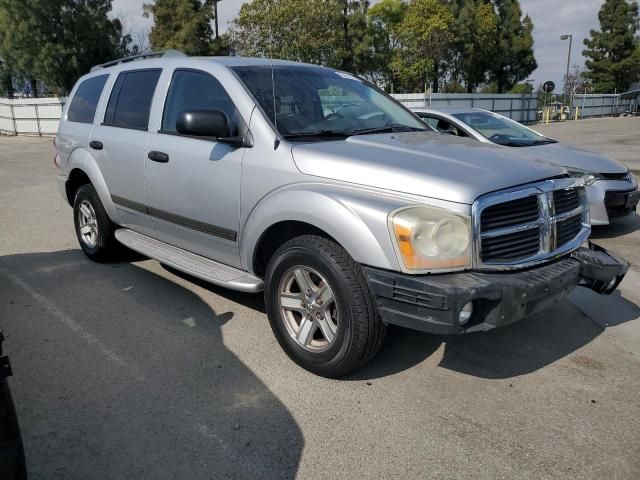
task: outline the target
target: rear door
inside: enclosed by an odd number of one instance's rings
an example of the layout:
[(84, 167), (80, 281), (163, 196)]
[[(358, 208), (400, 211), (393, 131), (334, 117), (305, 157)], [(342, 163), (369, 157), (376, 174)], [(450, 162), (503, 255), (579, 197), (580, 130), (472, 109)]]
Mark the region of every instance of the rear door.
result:
[(153, 97), (161, 72), (159, 68), (143, 69), (123, 71), (118, 74), (110, 94), (103, 120), (92, 131), (89, 146), (98, 163), (105, 180), (113, 202), (120, 212), (124, 226), (148, 235), (154, 235), (153, 226), (147, 212), (147, 206), (145, 172), (145, 157), (149, 118)]
[(63, 167), (67, 164), (69, 156), (76, 148), (89, 149), (88, 145), (98, 104), (105, 85), (110, 74), (102, 74), (81, 80), (71, 95), (71, 101), (58, 128), (56, 146)]
[[(229, 265), (239, 266), (238, 234), (240, 211), (240, 185), (242, 160), (245, 149), (219, 142), (211, 138), (197, 138), (181, 135), (176, 130), (176, 121), (180, 112), (203, 109), (223, 111), (229, 119), (232, 137), (247, 128), (228, 93), (218, 79), (206, 71), (190, 69), (176, 69), (172, 75), (165, 101), (160, 128), (157, 132), (151, 132), (147, 146), (147, 163), (148, 207), (157, 235), (160, 240)], [(158, 154), (162, 155), (160, 161), (156, 158)]]

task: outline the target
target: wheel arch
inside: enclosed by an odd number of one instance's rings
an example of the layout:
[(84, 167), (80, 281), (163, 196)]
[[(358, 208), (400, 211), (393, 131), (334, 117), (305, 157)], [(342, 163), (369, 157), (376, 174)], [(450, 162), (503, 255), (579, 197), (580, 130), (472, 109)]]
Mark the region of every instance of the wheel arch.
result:
[(87, 151), (81, 148), (77, 148), (71, 153), (67, 167), (68, 174), (65, 184), (65, 191), (70, 205), (74, 205), (73, 204), (77, 190), (81, 185), (88, 183), (92, 184), (96, 191), (110, 219), (115, 223), (120, 223), (119, 215), (112, 200), (104, 178), (100, 169), (92, 155)]
[(350, 191), (316, 185), (304, 185), (271, 194), (256, 206), (249, 216), (242, 231), (240, 248), (243, 265), (253, 273), (259, 276), (263, 275), (269, 260), (278, 247), (290, 239), (307, 234), (317, 234), (332, 239), (348, 252), (354, 260), (360, 263), (388, 269), (399, 269), (387, 225), (387, 212), (393, 209), (381, 197), (373, 198)]

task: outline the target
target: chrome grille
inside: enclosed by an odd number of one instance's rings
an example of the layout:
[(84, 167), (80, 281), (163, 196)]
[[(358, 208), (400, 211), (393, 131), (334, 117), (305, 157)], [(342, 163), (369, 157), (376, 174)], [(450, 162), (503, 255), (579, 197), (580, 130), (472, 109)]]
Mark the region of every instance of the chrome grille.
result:
[(481, 223), (482, 230), (490, 230), (496, 228), (502, 228), (529, 222), (535, 222), (539, 216), (538, 211), (537, 198), (534, 196), (530, 196), (491, 206), (482, 212)]
[(580, 202), (579, 193), (577, 189), (563, 189), (554, 191), (553, 195), (556, 215), (557, 214), (565, 213), (580, 207)]
[(519, 268), (560, 256), (576, 248), (587, 239), (590, 231), (587, 200), (584, 188), (573, 179), (566, 178), (545, 181), (517, 189), (489, 194), (479, 198), (473, 205), (473, 220), (476, 231), (475, 252), (475, 268)]
[(482, 239), (482, 255), (483, 261), (492, 260), (505, 261), (509, 261), (537, 254), (539, 250), (539, 228), (533, 228), (518, 232), (492, 237)]
[(564, 220), (557, 222), (556, 227), (556, 242), (558, 246), (562, 246), (571, 241), (580, 231), (582, 227), (581, 215), (575, 215)]

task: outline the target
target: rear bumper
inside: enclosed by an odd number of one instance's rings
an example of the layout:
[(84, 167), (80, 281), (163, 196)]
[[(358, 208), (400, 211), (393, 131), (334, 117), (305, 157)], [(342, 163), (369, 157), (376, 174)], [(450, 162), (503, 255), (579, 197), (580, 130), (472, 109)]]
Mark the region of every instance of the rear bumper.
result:
[(63, 174), (60, 174), (56, 175), (56, 182), (58, 189), (59, 192), (63, 199), (69, 204), (69, 200), (67, 196), (66, 185), (67, 180), (67, 176)]
[[(554, 304), (578, 285), (582, 285), (601, 293), (612, 293), (626, 273), (629, 264), (590, 244), (590, 248), (581, 248), (569, 255), (552, 263), (518, 272), (483, 273), (471, 272), (436, 275), (410, 275), (396, 272), (364, 267), (369, 284), (384, 322), (436, 334), (455, 334), (488, 330), (513, 323)], [(470, 301), (473, 305), (473, 313), (469, 322), (462, 326), (459, 320), (460, 310)]]

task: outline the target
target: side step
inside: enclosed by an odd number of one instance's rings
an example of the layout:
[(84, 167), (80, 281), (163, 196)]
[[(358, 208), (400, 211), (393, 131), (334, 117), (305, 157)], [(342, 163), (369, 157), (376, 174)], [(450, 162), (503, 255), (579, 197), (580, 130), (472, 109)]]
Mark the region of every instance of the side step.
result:
[(118, 241), (133, 250), (156, 260), (161, 263), (211, 283), (231, 289), (246, 292), (258, 292), (264, 289), (263, 281), (247, 272), (209, 259), (125, 228), (121, 228), (115, 231), (115, 236)]

